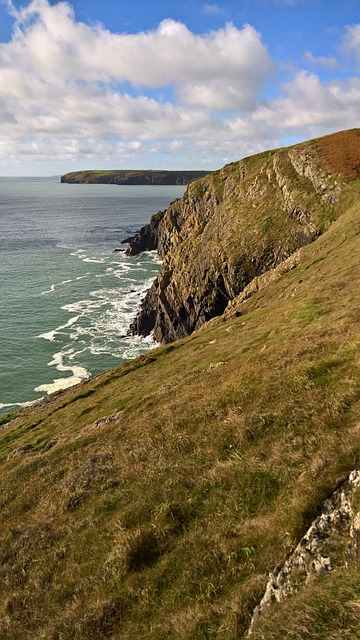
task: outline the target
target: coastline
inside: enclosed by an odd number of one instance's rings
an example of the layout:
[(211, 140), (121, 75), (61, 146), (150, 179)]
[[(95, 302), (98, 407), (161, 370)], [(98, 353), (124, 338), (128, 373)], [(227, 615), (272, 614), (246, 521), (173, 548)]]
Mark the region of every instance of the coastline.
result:
[(66, 184), (109, 184), (121, 186), (185, 186), (196, 180), (209, 174), (209, 170), (128, 170), (87, 170), (70, 172), (60, 177), (60, 182)]
[[(46, 382), (37, 381), (33, 389), (34, 393), (42, 393), (40, 398), (29, 399), (20, 402), (16, 399), (12, 402), (0, 402), (0, 417), (15, 410), (25, 409), (48, 401), (52, 397), (68, 389), (79, 386), (107, 370), (111, 370), (111, 366), (94, 373), (90, 371), (81, 362), (69, 362), (74, 356), (71, 349), (53, 352), (47, 366), (52, 367), (58, 372), (72, 372), (69, 376), (57, 377), (54, 372), (52, 381)], [(121, 326), (118, 337), (128, 341), (128, 348), (123, 352), (122, 357), (117, 356), (120, 363), (134, 358), (159, 345), (151, 336), (145, 337), (132, 335), (129, 330), (134, 319), (140, 310), (143, 300), (156, 277), (155, 273), (152, 277), (147, 277), (138, 284), (133, 283), (128, 293), (123, 293), (122, 299), (124, 307), (131, 302), (132, 306), (131, 311), (127, 311), (126, 323), (122, 317), (118, 319)], [(71, 314), (67, 321), (52, 329), (48, 328), (36, 336), (40, 339), (45, 340), (49, 343), (57, 345), (57, 336), (61, 336), (67, 330), (71, 331), (87, 312), (91, 313), (94, 310), (87, 308), (92, 305), (96, 308), (97, 300), (89, 300), (87, 306), (85, 300), (61, 306), (61, 310)], [(40, 296), (52, 296), (60, 289), (74, 281), (70, 278), (57, 283), (53, 283), (48, 289), (41, 291)], [(88, 257), (83, 248), (72, 252), (72, 255), (78, 257), (84, 262), (106, 266), (107, 261)], [(160, 261), (157, 251), (147, 251), (146, 255), (155, 268), (159, 265)], [(107, 256), (108, 261), (115, 262), (119, 264), (119, 256), (114, 259), (113, 250)], [(93, 274), (93, 285), (97, 285), (96, 280), (99, 274)], [(78, 280), (88, 276), (81, 275), (74, 278)], [(120, 259), (125, 258), (125, 254), (121, 254)], [(64, 362), (64, 358), (68, 358), (68, 363)], [(106, 304), (103, 299), (100, 304)], [(120, 262), (124, 266), (124, 262)]]

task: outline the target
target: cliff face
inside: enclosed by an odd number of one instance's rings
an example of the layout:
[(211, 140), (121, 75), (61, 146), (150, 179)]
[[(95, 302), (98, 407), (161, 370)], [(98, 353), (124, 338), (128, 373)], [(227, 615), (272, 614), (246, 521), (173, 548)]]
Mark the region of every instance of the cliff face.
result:
[(126, 255), (136, 255), (147, 250), (154, 250), (158, 248), (158, 243), (159, 227), (162, 219), (165, 214), (165, 211), (161, 211), (152, 216), (150, 223), (141, 228), (135, 235), (124, 240), (121, 244), (128, 244), (128, 248), (126, 250)]
[(188, 334), (213, 317), (221, 314), (232, 300), (255, 278), (279, 265), (301, 247), (311, 242), (322, 233), (337, 216), (346, 195), (346, 185), (360, 174), (360, 136), (358, 130), (342, 133), (286, 149), (267, 152), (229, 165), (190, 185), (183, 198), (171, 204), (167, 210), (156, 215), (133, 239), (129, 239), (129, 253), (134, 254), (145, 249), (157, 249), (163, 261), (162, 271), (145, 298), (142, 308), (132, 327), (133, 332), (146, 335), (152, 331), (158, 341), (167, 342)]
[(208, 171), (166, 171), (138, 170), (121, 170), (97, 171), (80, 171), (68, 173), (61, 177), (61, 183), (84, 184), (104, 184), (127, 185), (186, 185), (199, 178), (208, 174)]

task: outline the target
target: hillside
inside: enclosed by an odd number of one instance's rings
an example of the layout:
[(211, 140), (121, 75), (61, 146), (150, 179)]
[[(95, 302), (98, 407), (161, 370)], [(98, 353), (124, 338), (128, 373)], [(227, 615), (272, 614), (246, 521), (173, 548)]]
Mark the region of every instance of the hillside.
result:
[(186, 185), (195, 180), (208, 174), (208, 171), (181, 171), (151, 170), (104, 170), (100, 171), (92, 170), (87, 171), (78, 171), (65, 174), (61, 178), (61, 183), (80, 184), (104, 184), (127, 185)]
[(338, 134), (291, 147), (264, 153), (229, 165), (190, 185), (184, 197), (171, 205), (166, 211), (158, 213), (130, 242), (129, 253), (134, 254), (140, 250), (157, 248), (164, 263), (161, 274), (149, 292), (133, 330), (145, 335), (153, 331), (158, 341), (169, 341), (188, 334), (208, 320), (224, 311), (229, 301), (233, 299), (256, 277), (277, 266), (301, 247), (311, 242), (322, 233), (343, 209), (346, 201), (348, 183), (360, 177), (360, 130)]
[[(180, 338), (118, 368), (2, 420), (0, 431), (0, 638), (6, 640), (135, 640), (176, 640), (241, 639), (268, 640), (332, 640), (360, 638), (359, 587), (360, 496), (360, 292), (357, 282), (360, 277), (360, 131), (354, 130), (287, 149), (273, 151), (233, 164), (190, 186), (183, 198), (156, 217), (149, 237), (156, 241), (164, 261), (162, 273), (147, 299), (147, 319), (164, 341), (181, 334)], [(145, 322), (144, 308), (138, 322)]]

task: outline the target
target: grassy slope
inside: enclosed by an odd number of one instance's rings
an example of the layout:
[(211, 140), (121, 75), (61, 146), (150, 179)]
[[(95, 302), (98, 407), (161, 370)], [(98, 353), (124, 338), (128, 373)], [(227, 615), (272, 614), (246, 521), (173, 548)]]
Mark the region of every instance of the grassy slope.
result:
[(293, 147), (265, 152), (231, 164), (190, 185), (183, 198), (172, 203), (162, 216), (157, 230), (158, 246), (164, 264), (159, 278), (155, 281), (138, 317), (137, 328), (147, 331), (153, 330), (158, 341), (170, 341), (188, 334), (213, 316), (221, 314), (228, 302), (256, 277), (277, 265), (328, 227), (346, 208), (348, 182), (360, 177), (360, 130), (340, 133)]
[[(317, 241), (303, 250), (302, 264), (244, 303), (241, 316), (213, 321), (197, 333), (57, 396), (44, 407), (24, 410), (14, 422), (0, 428), (0, 498), (2, 525), (0, 532), (0, 637), (5, 640), (93, 640), (107, 638), (130, 640), (241, 638), (264, 588), (268, 572), (283, 559), (309, 525), (323, 501), (341, 478), (360, 463), (360, 291), (356, 284), (360, 277), (360, 207), (354, 204)], [(356, 567), (349, 573), (339, 572), (312, 585), (295, 599), (276, 608), (264, 621), (256, 640), (360, 637)], [(358, 201), (359, 185), (353, 182), (352, 199)]]

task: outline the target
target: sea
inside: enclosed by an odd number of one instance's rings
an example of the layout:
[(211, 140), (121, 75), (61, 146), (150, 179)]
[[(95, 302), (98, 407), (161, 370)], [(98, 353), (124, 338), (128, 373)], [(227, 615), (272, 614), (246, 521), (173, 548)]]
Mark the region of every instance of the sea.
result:
[(155, 345), (152, 339), (128, 335), (128, 329), (146, 292), (160, 269), (160, 262), (156, 252), (147, 252), (132, 258), (114, 250), (121, 247), (121, 242), (147, 222), (152, 214), (166, 207), (170, 202), (183, 194), (184, 186), (160, 186), (73, 185), (61, 184), (58, 177), (50, 178), (0, 178), (0, 412), (5, 413), (19, 406), (25, 406), (54, 392), (74, 385), (100, 372), (139, 355)]

